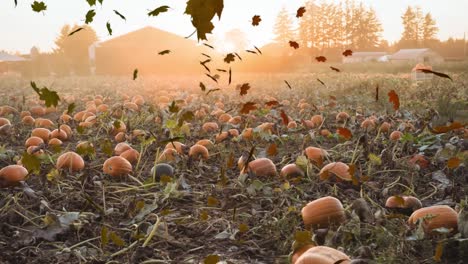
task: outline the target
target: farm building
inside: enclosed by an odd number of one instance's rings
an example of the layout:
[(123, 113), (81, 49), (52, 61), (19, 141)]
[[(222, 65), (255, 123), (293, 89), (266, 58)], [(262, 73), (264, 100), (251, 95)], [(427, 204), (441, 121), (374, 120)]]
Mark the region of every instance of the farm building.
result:
[[(172, 33), (168, 32), (152, 27), (146, 27), (106, 41), (93, 44), (89, 49), (89, 53), (92, 64), (94, 64), (94, 73), (100, 75), (126, 75), (131, 74), (136, 68), (141, 74), (196, 73), (200, 71), (200, 67), (199, 63), (201, 50), (196, 41), (190, 40)], [(169, 53), (159, 55), (163, 51), (169, 51)]]
[(383, 62), (388, 61), (386, 52), (354, 52), (351, 56), (347, 57), (343, 57), (343, 63), (353, 63), (372, 62)]
[(23, 64), (29, 60), (23, 57), (19, 56), (11, 55), (5, 52), (0, 51), (0, 73), (6, 73), (12, 70), (14, 70), (19, 66)]
[(444, 62), (444, 58), (442, 56), (428, 48), (423, 49), (402, 49), (394, 54), (390, 56), (390, 61), (395, 62), (399, 62), (420, 63), (431, 64), (440, 63)]

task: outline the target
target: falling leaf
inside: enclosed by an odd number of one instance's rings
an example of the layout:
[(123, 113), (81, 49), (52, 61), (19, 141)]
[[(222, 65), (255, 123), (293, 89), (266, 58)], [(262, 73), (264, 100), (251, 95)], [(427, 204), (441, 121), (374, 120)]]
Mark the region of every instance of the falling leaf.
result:
[(218, 81), (216, 77), (209, 74), (204, 74), (215, 82), (218, 83)]
[(435, 251), (434, 258), (434, 259), (436, 262), (440, 262), (441, 260), (441, 258), (443, 254), (444, 247), (444, 243), (441, 241), (440, 240), (437, 244)]
[(254, 54), (258, 54), (256, 53), (258, 52), (250, 50), (246, 50), (246, 52)]
[(35, 155), (24, 152), (21, 159), (22, 166), (23, 166), (30, 172), (39, 172), (40, 170), (41, 160)]
[(170, 113), (177, 113), (181, 110), (180, 109), (176, 104), (175, 101), (172, 101), (172, 102), (168, 107)]
[(315, 58), (318, 62), (326, 62), (327, 60), (327, 58), (323, 56), (319, 56)]
[(340, 128), (337, 129), (337, 133), (343, 137), (344, 138), (348, 140), (352, 138), (352, 133), (349, 129), (340, 127)]
[(377, 83), (375, 97), (376, 101), (380, 100), (379, 99), (379, 86)]
[(292, 88), (288, 81), (284, 80), (284, 81), (287, 85), (289, 89), (293, 89)]
[(224, 6), (224, 0), (188, 0), (186, 7), (185, 14), (189, 15), (192, 17), (191, 21), (197, 32), (197, 40), (206, 40), (206, 34), (211, 34), (214, 27), (213, 23), (211, 21), (216, 14), (220, 19)]
[(95, 10), (91, 9), (93, 10), (89, 10), (86, 15), (85, 18), (85, 23), (88, 24), (92, 22), (93, 22), (94, 18), (95, 14), (96, 16)]
[(234, 53), (239, 60), (242, 61), (242, 59), (238, 53)]
[(229, 80), (228, 84), (230, 85), (232, 81), (232, 71), (230, 67), (229, 70)]
[(17, 0), (14, 0), (15, 6), (16, 8), (17, 6)]
[(75, 103), (72, 103), (68, 105), (67, 110), (67, 114), (70, 115), (73, 113), (76, 107)]
[(36, 86), (35, 82), (32, 82), (30, 83), (35, 92), (39, 95), (39, 99), (44, 101), (46, 106), (49, 107), (53, 106), (55, 107), (57, 106), (59, 101), (60, 101), (60, 97), (58, 96), (57, 92), (50, 90), (46, 87), (44, 87), (40, 89)]
[(417, 69), (420, 71), (427, 74), (433, 74), (439, 77), (450, 79), (452, 81), (454, 80), (448, 75), (444, 73), (437, 72), (427, 69)]
[(200, 54), (202, 55), (210, 59), (211, 59), (211, 56), (207, 54), (203, 53)]
[(278, 153), (277, 147), (276, 143), (272, 143), (267, 149), (266, 151), (267, 155), (273, 157), (277, 155)]
[[(203, 45), (212, 49), (214, 49), (214, 47), (206, 43), (203, 43)], [(210, 57), (207, 55), (206, 55), (206, 56)]]
[(258, 15), (254, 15), (252, 18), (252, 25), (254, 26), (258, 26), (259, 24), (262, 20), (260, 16)]
[(91, 6), (95, 5), (96, 4), (96, 0), (87, 0), (88, 4)]
[(249, 231), (249, 226), (247, 224), (243, 223), (242, 222), (239, 226), (239, 232), (241, 233), (245, 233)]
[(148, 13), (148, 16), (157, 16), (161, 13), (167, 12), (168, 11), (170, 7), (166, 5), (162, 6), (161, 6), (153, 10)]
[(246, 95), (248, 91), (251, 87), (250, 87), (249, 83), (245, 83), (241, 85), (240, 90), (240, 94), (241, 96)]
[(324, 82), (321, 80), (317, 78), (317, 81), (323, 85), (324, 86), (326, 86)]
[(257, 53), (262, 54), (261, 50), (255, 46), (253, 47), (259, 52)]
[(223, 69), (215, 69), (219, 72), (223, 72), (226, 73), (227, 71)]
[(116, 245), (120, 247), (126, 246), (125, 245), (125, 241), (118, 235), (114, 232), (110, 232), (109, 237), (112, 242)]
[(76, 29), (68, 34), (68, 36), (71, 36), (80, 31), (84, 29), (85, 28), (79, 27), (81, 28)]
[(158, 53), (159, 55), (163, 55), (170, 54), (171, 51), (169, 50), (164, 50)]
[(206, 66), (206, 63), (210, 62), (212, 60), (210, 59), (207, 60), (199, 63), (207, 70), (207, 71), (211, 73), (211, 72), (210, 68)]
[(289, 122), (289, 118), (285, 112), (284, 110), (281, 110), (280, 116), (281, 116), (283, 124), (286, 126), (288, 126)]
[(117, 15), (122, 19), (126, 21), (126, 17), (123, 15), (118, 11), (117, 10), (113, 10), (116, 15)]
[(291, 47), (295, 48), (293, 49), (298, 49), (299, 48), (299, 44), (297, 42), (293, 41), (289, 41), (290, 48)]
[(447, 167), (450, 169), (454, 169), (460, 166), (461, 160), (457, 157), (454, 157), (450, 158), (447, 162)]
[(194, 116), (194, 113), (191, 111), (187, 111), (185, 112), (179, 117), (178, 122), (178, 126), (181, 127), (185, 121), (186, 122), (187, 122), (192, 120)]
[(294, 236), (295, 240), (296, 243), (302, 245), (306, 244), (310, 244), (313, 243), (312, 240), (312, 235), (310, 231), (296, 231)]
[(201, 81), (199, 85), (201, 89), (204, 93), (206, 91), (206, 87)]
[(430, 126), (428, 126), (432, 133), (438, 134), (447, 133), (453, 130), (459, 129), (465, 127), (466, 125), (459, 122), (454, 122), (447, 126), (438, 126), (433, 128)]
[(133, 80), (136, 80), (138, 77), (138, 69), (135, 69), (133, 73)]
[(218, 264), (216, 263), (220, 262), (220, 257), (217, 255), (208, 255), (204, 260), (204, 264)]
[(349, 165), (348, 171), (349, 175), (351, 175), (353, 185), (358, 186), (359, 184), (359, 180), (355, 175), (356, 165), (354, 164), (349, 164), (348, 167)]
[(245, 103), (242, 107), (240, 111), (241, 114), (247, 114), (251, 111), (253, 111), (257, 110), (257, 108), (256, 103), (252, 102), (249, 102)]
[(306, 12), (306, 8), (305, 7), (301, 7), (297, 10), (296, 17), (298, 18), (303, 17), (304, 13)]
[(207, 205), (210, 207), (215, 207), (219, 204), (219, 200), (211, 196), (210, 195), (207, 199)]
[(38, 12), (45, 11), (47, 8), (46, 4), (43, 2), (34, 1), (32, 5), (31, 6), (33, 11)]
[(213, 92), (219, 91), (222, 90), (218, 88), (216, 89), (211, 89), (205, 94), (208, 95)]
[(106, 27), (108, 31), (109, 35), (112, 35), (112, 30), (110, 22), (107, 22)]
[(395, 91), (396, 90), (391, 90), (388, 94), (389, 98), (389, 102), (393, 104), (393, 106), (394, 110), (398, 110), (400, 106), (399, 96), (398, 95)]
[(229, 55), (228, 53), (224, 59), (224, 62), (229, 64), (230, 62), (234, 62), (235, 60), (235, 55), (233, 53), (229, 53)]
[(341, 70), (337, 68), (330, 66), (330, 70), (331, 68), (332, 70), (337, 72), (341, 72)]
[(353, 52), (353, 51), (348, 49), (346, 50), (342, 53), (344, 55), (342, 56), (349, 57), (347, 56), (352, 56)]
[(278, 106), (279, 104), (279, 102), (277, 101), (269, 101), (265, 103), (266, 106), (271, 107)]

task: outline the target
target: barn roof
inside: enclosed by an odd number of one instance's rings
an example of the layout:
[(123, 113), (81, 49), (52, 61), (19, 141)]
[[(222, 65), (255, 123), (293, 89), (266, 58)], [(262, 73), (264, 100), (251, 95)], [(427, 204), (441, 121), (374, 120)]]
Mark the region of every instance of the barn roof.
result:
[(418, 58), (421, 55), (429, 51), (432, 51), (428, 48), (425, 48), (421, 49), (402, 49), (397, 52), (391, 56), (391, 59), (394, 60), (410, 60)]
[(0, 62), (12, 62), (21, 61), (25, 61), (28, 60), (22, 57), (17, 56), (8, 54), (8, 53), (0, 51)]
[(387, 55), (387, 52), (353, 52), (352, 56), (350, 57), (379, 57)]

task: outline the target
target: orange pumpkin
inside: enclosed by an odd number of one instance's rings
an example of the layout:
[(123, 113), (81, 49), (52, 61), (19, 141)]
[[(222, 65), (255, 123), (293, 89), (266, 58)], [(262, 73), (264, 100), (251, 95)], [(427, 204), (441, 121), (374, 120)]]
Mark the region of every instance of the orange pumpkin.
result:
[(207, 133), (211, 133), (215, 132), (219, 130), (219, 127), (217, 123), (213, 122), (206, 122), (208, 123), (204, 123), (202, 127), (202, 130)]
[(42, 138), (34, 136), (31, 136), (33, 137), (28, 138), (25, 143), (25, 147), (35, 146), (39, 146), (39, 145), (44, 143), (44, 140)]
[(320, 198), (309, 203), (304, 207), (303, 207), (301, 212), (304, 224), (309, 227), (310, 226), (317, 228), (326, 228), (331, 225), (335, 225), (344, 222), (346, 218), (344, 209), (341, 202), (335, 197), (328, 196)]
[(347, 255), (340, 251), (329, 247), (323, 246), (317, 246), (309, 249), (303, 254), (298, 258), (295, 264), (334, 264), (339, 262), (341, 264), (351, 264), (351, 259)]
[(390, 135), (390, 139), (393, 141), (398, 141), (403, 135), (403, 133), (399, 131), (393, 131)]
[(324, 180), (328, 179), (330, 175), (328, 174), (332, 173), (339, 178), (346, 181), (350, 181), (352, 180), (352, 176), (349, 172), (349, 167), (347, 164), (340, 162), (334, 162), (329, 164), (328, 164), (321, 169), (320, 174), (320, 180)]
[(114, 177), (120, 177), (125, 176), (132, 172), (132, 166), (130, 162), (124, 158), (120, 156), (115, 156), (106, 160), (103, 165), (103, 171), (104, 173)]
[(259, 158), (248, 163), (248, 165), (247, 172), (252, 175), (259, 177), (274, 177), (278, 176), (278, 175), (275, 164), (269, 159), (267, 158)]
[(50, 131), (48, 129), (44, 128), (36, 128), (32, 130), (31, 136), (34, 136), (42, 138), (45, 141), (43, 142), (48, 142), (48, 141), (50, 137)]
[(121, 153), (120, 156), (124, 158), (130, 162), (131, 163), (136, 163), (139, 159), (140, 155), (138, 151), (132, 148), (130, 148)]
[(305, 154), (310, 161), (313, 161), (318, 163), (321, 164), (321, 163), (326, 156), (328, 156), (328, 152), (325, 150), (320, 148), (314, 147), (307, 147), (304, 151)]
[(114, 154), (116, 155), (120, 155), (125, 151), (133, 148), (128, 144), (124, 142), (120, 142), (122, 143), (118, 143), (115, 147), (114, 150)]
[(279, 175), (285, 178), (304, 177), (304, 173), (302, 169), (298, 166), (295, 164), (288, 164), (282, 168)]
[(457, 212), (450, 207), (445, 205), (436, 205), (433, 206), (422, 208), (415, 211), (413, 213), (408, 220), (409, 225), (414, 227), (418, 220), (425, 218), (423, 224), (423, 228), (426, 234), (430, 234), (435, 229), (444, 227), (455, 232), (458, 230), (458, 216)]
[(0, 170), (0, 188), (3, 188), (17, 185), (20, 181), (24, 181), (28, 173), (27, 169), (19, 165), (10, 165), (5, 167)]
[(67, 152), (59, 156), (56, 163), (56, 168), (60, 170), (64, 169), (68, 169), (71, 171), (75, 172), (80, 171), (84, 169), (85, 165), (83, 158), (81, 156), (74, 152)]
[(206, 160), (209, 158), (209, 152), (207, 148), (205, 146), (199, 145), (196, 144), (191, 147), (189, 151), (189, 156), (193, 159), (197, 160), (201, 158), (201, 159)]

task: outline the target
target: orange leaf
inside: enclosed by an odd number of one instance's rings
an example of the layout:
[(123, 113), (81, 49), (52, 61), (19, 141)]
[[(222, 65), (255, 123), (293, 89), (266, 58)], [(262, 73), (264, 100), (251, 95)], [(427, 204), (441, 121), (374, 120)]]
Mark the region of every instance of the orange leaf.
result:
[(304, 7), (300, 7), (297, 11), (296, 17), (298, 18), (303, 17), (304, 13), (306, 12), (306, 8)]
[(443, 242), (438, 242), (438, 243), (435, 250), (434, 259), (436, 262), (440, 262), (441, 260), (441, 259), (443, 252), (444, 246)]
[(319, 56), (315, 58), (318, 62), (326, 62), (327, 60), (327, 58), (323, 56)]
[(256, 104), (257, 103), (252, 102), (248, 102), (243, 105), (241, 110), (240, 111), (241, 114), (247, 114), (251, 111), (253, 111), (257, 109)]
[(458, 167), (459, 167), (459, 166), (461, 162), (461, 160), (457, 157), (454, 157), (450, 158), (447, 162), (447, 167), (450, 169), (454, 169)]
[(241, 96), (246, 95), (248, 90), (251, 88), (249, 84), (250, 83), (244, 83), (240, 88), (240, 94)]
[(219, 204), (219, 200), (218, 200), (215, 198), (211, 196), (209, 196), (207, 200), (207, 205), (211, 207), (214, 207), (218, 205)]
[(253, 15), (252, 21), (252, 25), (254, 26), (258, 26), (259, 24), (262, 20), (260, 16), (259, 15), (255, 15), (254, 17)]
[(266, 106), (271, 107), (278, 106), (279, 104), (279, 102), (274, 100), (273, 101), (269, 101), (265, 103)]
[(293, 49), (298, 49), (299, 48), (299, 44), (297, 42), (293, 41), (289, 41), (290, 48), (291, 47), (295, 48)]
[(349, 57), (347, 56), (352, 56), (353, 52), (354, 51), (347, 49), (349, 50), (345, 50), (342, 54), (344, 55), (342, 56)]
[(277, 147), (276, 143), (272, 143), (268, 148), (266, 151), (268, 156), (276, 156), (278, 153)]
[(398, 110), (400, 106), (399, 96), (398, 95), (395, 91), (396, 90), (391, 90), (388, 94), (389, 98), (389, 102), (394, 104), (393, 105), (394, 110)]
[(284, 111), (285, 110), (281, 110), (281, 114), (280, 114), (284, 125), (287, 126), (288, 126), (289, 122), (289, 118)]
[(451, 131), (457, 129), (463, 128), (466, 124), (463, 124), (459, 122), (454, 122), (447, 126), (439, 126), (432, 128), (432, 132), (437, 134), (446, 133)]
[(348, 165), (349, 167), (348, 171), (351, 176), (353, 184), (353, 185), (358, 186), (359, 184), (359, 179), (355, 176), (355, 172), (356, 166), (355, 164), (350, 164)]
[(343, 137), (348, 140), (352, 138), (352, 133), (349, 129), (345, 128), (338, 128), (337, 133)]

